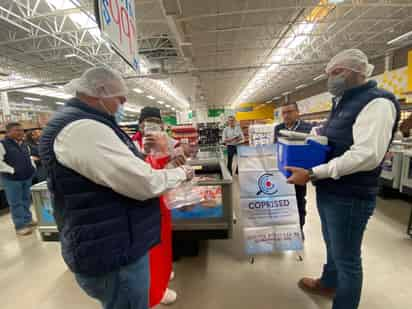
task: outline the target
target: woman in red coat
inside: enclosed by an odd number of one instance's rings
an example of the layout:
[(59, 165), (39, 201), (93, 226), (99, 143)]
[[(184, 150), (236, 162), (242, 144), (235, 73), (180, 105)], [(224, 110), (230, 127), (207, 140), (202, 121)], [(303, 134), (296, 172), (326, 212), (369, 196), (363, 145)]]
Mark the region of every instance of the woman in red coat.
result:
[[(150, 264), (150, 307), (154, 307), (160, 303), (165, 304), (170, 304), (176, 301), (177, 296), (176, 292), (167, 288), (172, 274), (172, 227), (170, 210), (166, 206), (162, 196), (160, 200), (161, 216), (161, 243), (151, 249), (149, 256)], [(160, 111), (159, 109), (148, 107), (142, 109), (139, 122), (141, 131), (138, 131), (132, 138), (143, 152), (144, 150), (142, 130), (144, 130), (144, 121), (152, 122), (161, 124)], [(164, 150), (160, 151), (165, 155), (147, 155), (146, 162), (156, 169), (164, 169), (170, 162), (170, 145), (174, 143), (169, 142), (163, 145)]]

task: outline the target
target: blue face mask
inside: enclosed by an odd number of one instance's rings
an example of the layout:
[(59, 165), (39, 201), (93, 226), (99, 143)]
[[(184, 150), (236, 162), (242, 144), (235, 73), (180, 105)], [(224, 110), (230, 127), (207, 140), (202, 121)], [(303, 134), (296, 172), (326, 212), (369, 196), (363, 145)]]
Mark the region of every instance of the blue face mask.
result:
[(124, 105), (122, 104), (121, 103), (118, 107), (118, 108), (115, 114), (114, 115), (114, 116), (116, 123), (120, 123), (123, 120), (124, 116)]

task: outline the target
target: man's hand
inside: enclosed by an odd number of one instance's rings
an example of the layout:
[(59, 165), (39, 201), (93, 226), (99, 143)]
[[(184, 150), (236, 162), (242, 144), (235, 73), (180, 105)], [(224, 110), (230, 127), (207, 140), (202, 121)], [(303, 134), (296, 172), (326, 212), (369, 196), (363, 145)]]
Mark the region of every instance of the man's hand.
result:
[(143, 144), (144, 148), (144, 152), (149, 155), (152, 149), (158, 153), (164, 154), (168, 154), (168, 143), (167, 136), (164, 134), (148, 134), (144, 136), (144, 142)]
[(194, 175), (194, 169), (190, 166), (186, 165), (183, 165), (179, 167), (182, 168), (186, 175), (186, 180), (189, 181), (192, 179), (193, 179)]
[(174, 157), (170, 162), (174, 167), (178, 167), (184, 165), (186, 163), (186, 159), (184, 155), (178, 155)]
[(287, 183), (291, 184), (300, 185), (305, 185), (310, 179), (308, 170), (302, 168), (292, 167), (286, 167), (286, 170), (292, 173), (292, 175), (287, 179)]

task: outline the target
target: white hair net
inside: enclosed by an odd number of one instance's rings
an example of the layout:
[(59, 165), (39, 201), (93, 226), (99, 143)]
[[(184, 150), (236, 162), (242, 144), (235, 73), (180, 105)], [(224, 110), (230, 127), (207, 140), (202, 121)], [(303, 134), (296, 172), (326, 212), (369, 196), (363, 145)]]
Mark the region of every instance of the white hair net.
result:
[(366, 77), (370, 77), (374, 69), (374, 65), (373, 65), (368, 62), (368, 58), (365, 53), (358, 49), (349, 49), (341, 52), (334, 56), (327, 65), (325, 70), (327, 74), (338, 68), (342, 68), (350, 70), (356, 72), (360, 73)]
[(94, 67), (89, 69), (82, 74), (80, 78), (74, 79), (64, 86), (64, 91), (69, 94), (74, 95), (77, 93), (82, 93), (91, 97), (104, 98), (120, 96), (124, 96), (127, 95), (128, 91), (127, 85), (119, 72), (113, 69), (102, 66), (100, 67)]

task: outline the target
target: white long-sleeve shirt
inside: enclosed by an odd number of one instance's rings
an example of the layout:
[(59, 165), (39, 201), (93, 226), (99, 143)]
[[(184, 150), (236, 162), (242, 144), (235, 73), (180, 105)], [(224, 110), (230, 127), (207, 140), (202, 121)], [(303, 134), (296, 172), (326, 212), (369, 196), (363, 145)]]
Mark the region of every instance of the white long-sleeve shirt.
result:
[[(227, 144), (228, 145), (237, 145), (243, 143), (244, 139), (244, 136), (242, 131), (239, 125), (235, 125), (233, 128), (229, 126), (224, 128), (222, 135), (223, 142)], [(239, 140), (235, 142), (229, 142), (227, 141), (235, 138), (239, 138)]]
[(58, 162), (96, 183), (108, 187), (121, 194), (137, 200), (144, 200), (158, 196), (170, 189), (174, 188), (186, 179), (186, 174), (182, 168), (158, 170), (152, 169), (150, 165), (135, 156), (131, 151), (119, 138), (111, 128), (99, 122), (87, 119), (73, 122), (64, 128), (57, 136), (54, 143), (54, 149)]
[(5, 160), (6, 151), (3, 144), (1, 142), (0, 145), (0, 172), (3, 173), (14, 174), (15, 171), (14, 168), (6, 163)]
[(350, 149), (339, 157), (333, 159), (326, 164), (320, 165), (312, 169), (315, 175), (319, 179), (331, 178), (338, 179), (343, 176), (363, 171), (369, 171), (375, 169), (382, 161), (387, 151), (391, 139), (393, 126), (396, 119), (396, 109), (393, 103), (387, 99), (383, 98), (377, 98), (364, 107), (357, 117), (353, 127), (353, 138), (354, 142)]

